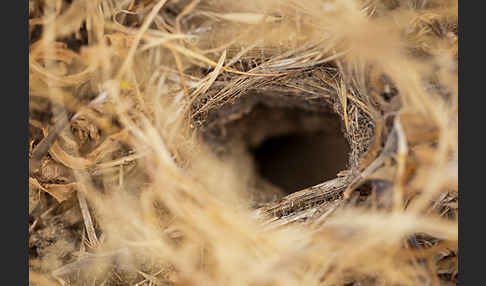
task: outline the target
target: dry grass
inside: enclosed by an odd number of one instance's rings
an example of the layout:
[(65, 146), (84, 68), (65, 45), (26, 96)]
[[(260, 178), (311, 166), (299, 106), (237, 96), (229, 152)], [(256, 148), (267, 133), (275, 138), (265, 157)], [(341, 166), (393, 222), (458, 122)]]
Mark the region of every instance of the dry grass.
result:
[[(98, 0), (94, 1), (32, 0), (30, 6), (30, 148), (31, 152), (30, 193), (30, 281), (39, 285), (451, 285), (457, 282), (457, 151), (458, 132), (457, 117), (457, 1), (409, 0), (306, 0), (191, 1), (179, 0)], [(257, 176), (248, 153), (222, 157), (211, 151), (214, 146), (201, 135), (219, 109), (256, 92), (290, 93), (299, 103), (312, 97), (338, 114), (351, 149), (348, 170), (341, 173), (342, 183), (329, 198), (307, 202), (318, 193), (310, 189), (255, 210), (250, 193)], [(70, 123), (70, 128), (61, 129), (58, 122)], [(274, 211), (285, 204), (286, 212)], [(386, 182), (388, 187), (381, 187), (376, 181)]]

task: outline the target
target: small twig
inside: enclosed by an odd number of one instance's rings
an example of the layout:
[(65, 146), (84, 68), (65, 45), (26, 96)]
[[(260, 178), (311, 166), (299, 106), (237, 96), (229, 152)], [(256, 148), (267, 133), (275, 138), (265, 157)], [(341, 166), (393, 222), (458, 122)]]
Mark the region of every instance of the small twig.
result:
[(109, 162), (103, 163), (98, 164), (94, 170), (94, 171), (98, 171), (104, 169), (118, 166), (123, 165), (130, 162), (144, 157), (150, 153), (147, 151), (143, 151), (141, 152), (126, 156)]
[(275, 217), (278, 219), (290, 215), (295, 216), (302, 212), (307, 211), (321, 203), (331, 201), (338, 199), (340, 195), (347, 185), (348, 181), (346, 177), (340, 177), (333, 179), (303, 190), (290, 194), (277, 202), (261, 208), (257, 210), (257, 213), (269, 215)]
[(38, 218), (36, 219), (35, 220), (29, 228), (29, 234), (31, 234), (36, 226), (37, 226), (39, 220)]
[(164, 270), (162, 269), (160, 270), (154, 274), (150, 275), (151, 274), (147, 274), (141, 271), (136, 271), (144, 277), (144, 280), (141, 281), (135, 284), (135, 286), (138, 286), (143, 284), (148, 281), (150, 283), (157, 285), (159, 285), (158, 280), (156, 277), (158, 275)]
[(404, 187), (406, 163), (408, 152), (408, 147), (405, 133), (402, 126), (400, 121), (400, 117), (398, 115), (395, 119), (394, 125), (397, 136), (397, 170), (395, 182), (394, 201), (394, 207), (397, 211), (403, 209)]
[(48, 151), (57, 139), (61, 131), (68, 125), (69, 121), (67, 116), (60, 116), (59, 118), (53, 126), (49, 127), (47, 136), (43, 138), (35, 148), (32, 153), (32, 157), (30, 161), (29, 167), (29, 171), (31, 174), (37, 170), (40, 166), (41, 161), (43, 157), (47, 155)]
[(82, 191), (78, 190), (77, 192), (77, 196), (85, 225), (85, 226), (89, 241), (92, 247), (95, 248), (99, 245), (99, 241), (96, 235), (93, 224), (92, 220), (88, 207), (85, 195)]

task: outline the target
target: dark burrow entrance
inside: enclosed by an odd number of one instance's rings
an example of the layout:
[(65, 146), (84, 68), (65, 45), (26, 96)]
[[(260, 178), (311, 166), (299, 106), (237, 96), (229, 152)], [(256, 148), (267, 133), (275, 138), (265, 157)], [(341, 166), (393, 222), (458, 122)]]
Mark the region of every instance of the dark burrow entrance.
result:
[(261, 202), (273, 200), (280, 197), (335, 178), (340, 171), (345, 170), (348, 166), (350, 149), (347, 141), (344, 136), (344, 130), (342, 122), (339, 116), (330, 110), (328, 105), (321, 105), (316, 108), (310, 108), (296, 104), (285, 104), (279, 99), (274, 101), (266, 100), (260, 100), (256, 103), (250, 104), (241, 102), (229, 105), (228, 109), (221, 108), (213, 119), (211, 126), (205, 131), (206, 138), (219, 153), (235, 158), (243, 158), (240, 165), (247, 166), (248, 157), (252, 164), (252, 171), (255, 175), (255, 193), (251, 195), (254, 200)]
[(303, 133), (293, 133), (281, 136), (269, 138), (257, 147), (252, 149), (251, 152), (255, 160), (257, 171), (262, 177), (274, 185), (280, 187), (284, 193), (288, 194), (320, 183), (330, 179), (335, 178), (338, 172), (345, 169), (347, 164), (349, 148), (340, 130), (336, 130), (340, 131), (333, 134), (323, 132)]

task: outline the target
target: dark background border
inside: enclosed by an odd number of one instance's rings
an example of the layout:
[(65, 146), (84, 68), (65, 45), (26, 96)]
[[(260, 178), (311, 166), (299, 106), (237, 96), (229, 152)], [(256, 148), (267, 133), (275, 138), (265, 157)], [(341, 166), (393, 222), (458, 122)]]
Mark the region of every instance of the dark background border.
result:
[(0, 25), (2, 31), (1, 52), (1, 65), (2, 75), (0, 79), (1, 88), (0, 95), (2, 99), (0, 106), (0, 120), (1, 124), (0, 135), (2, 164), (1, 168), (2, 180), (0, 203), (0, 231), (2, 240), (1, 249), (1, 256), (6, 263), (2, 263), (2, 284), (11, 285), (28, 285), (28, 150), (28, 23), (28, 0), (15, 0), (3, 2), (2, 15)]

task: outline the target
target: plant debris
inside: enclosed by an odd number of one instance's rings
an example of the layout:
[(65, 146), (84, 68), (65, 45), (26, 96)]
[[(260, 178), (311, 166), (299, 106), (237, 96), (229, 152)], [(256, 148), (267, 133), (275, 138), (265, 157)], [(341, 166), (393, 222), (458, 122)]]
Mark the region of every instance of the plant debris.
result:
[(29, 272), (32, 285), (438, 285), (457, 285), (458, 275), (458, 146), (457, 1), (387, 0), (300, 1), (164, 0), (33, 1), (29, 1)]

